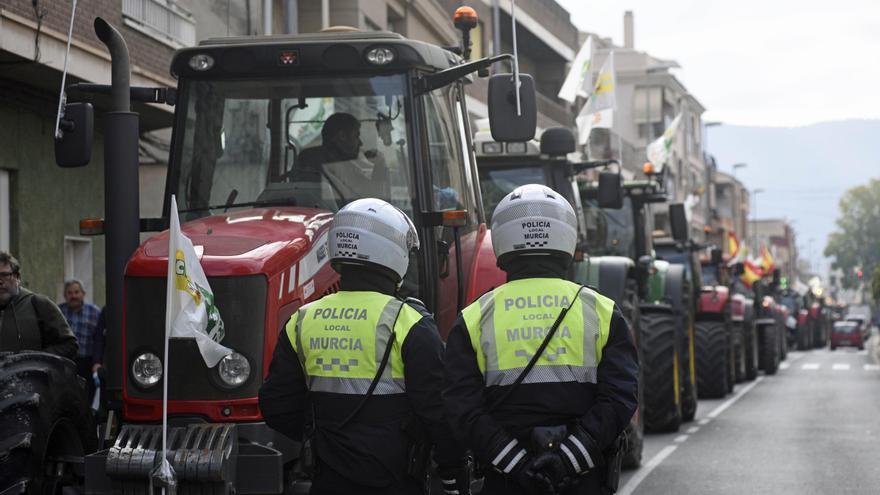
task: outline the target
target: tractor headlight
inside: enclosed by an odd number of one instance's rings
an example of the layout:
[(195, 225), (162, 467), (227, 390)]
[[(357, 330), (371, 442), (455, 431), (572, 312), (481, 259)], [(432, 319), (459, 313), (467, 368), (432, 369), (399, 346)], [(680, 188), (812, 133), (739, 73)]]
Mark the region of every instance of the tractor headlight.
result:
[(146, 352), (136, 357), (132, 364), (132, 375), (136, 383), (140, 386), (146, 388), (156, 385), (161, 379), (163, 372), (163, 364), (159, 357), (152, 353)]
[(250, 364), (246, 357), (236, 352), (233, 352), (222, 359), (219, 364), (218, 371), (220, 377), (224, 384), (231, 387), (236, 387), (241, 385), (246, 382), (249, 377), (251, 370)]
[(391, 48), (378, 47), (367, 51), (366, 58), (368, 62), (374, 65), (387, 65), (395, 60), (395, 53)]
[(207, 54), (197, 54), (189, 59), (188, 66), (189, 64), (190, 68), (196, 71), (203, 72), (211, 69), (214, 65), (214, 58)]

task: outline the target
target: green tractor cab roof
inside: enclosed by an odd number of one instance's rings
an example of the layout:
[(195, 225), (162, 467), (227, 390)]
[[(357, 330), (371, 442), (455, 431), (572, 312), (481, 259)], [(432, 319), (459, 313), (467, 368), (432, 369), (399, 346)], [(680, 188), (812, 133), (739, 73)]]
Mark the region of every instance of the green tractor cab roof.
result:
[(524, 142), (500, 142), (493, 140), (491, 134), (487, 131), (481, 131), (476, 133), (473, 141), (476, 155), (481, 160), (479, 165), (484, 166), (493, 164), (493, 159), (497, 159), (507, 165), (511, 164), (512, 159), (526, 158), (530, 161), (537, 159), (549, 159), (549, 156), (541, 154), (539, 141), (535, 139)]
[(282, 36), (258, 36), (214, 38), (203, 41), (198, 46), (179, 50), (173, 56), (171, 70), (172, 76), (197, 79), (212, 79), (263, 76), (325, 74), (337, 72), (398, 72), (416, 68), (432, 72), (443, 70), (458, 65), (462, 59), (450, 50), (419, 41), (407, 39), (399, 34), (388, 32), (329, 32)]
[[(662, 191), (661, 187), (656, 181), (650, 180), (629, 180), (623, 182), (623, 187), (625, 195), (644, 203), (661, 203), (667, 200), (666, 194)], [(579, 180), (579, 184), (582, 196), (586, 199), (596, 199), (598, 192), (598, 182), (594, 181)]]

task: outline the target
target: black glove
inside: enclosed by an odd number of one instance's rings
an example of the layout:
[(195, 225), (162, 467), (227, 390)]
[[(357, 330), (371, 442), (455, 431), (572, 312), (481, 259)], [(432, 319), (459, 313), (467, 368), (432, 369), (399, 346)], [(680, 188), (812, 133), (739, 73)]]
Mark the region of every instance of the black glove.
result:
[(570, 433), (559, 445), (559, 455), (566, 465), (569, 472), (574, 475), (580, 475), (588, 472), (604, 462), (601, 451), (597, 448), (596, 443), (593, 439), (579, 424), (568, 429)]
[(529, 495), (554, 495), (556, 492), (553, 480), (545, 474), (543, 470), (537, 466), (537, 462), (545, 454), (540, 454), (536, 457), (529, 454), (524, 458), (511, 473), (513, 478), (522, 489)]
[(536, 456), (531, 468), (539, 472), (553, 484), (556, 493), (561, 493), (567, 490), (571, 485), (572, 480), (578, 475), (572, 467), (571, 463), (564, 460), (564, 454), (557, 450), (543, 452)]
[(438, 475), (445, 495), (470, 495), (470, 471), (466, 465), (444, 466), (438, 466)]

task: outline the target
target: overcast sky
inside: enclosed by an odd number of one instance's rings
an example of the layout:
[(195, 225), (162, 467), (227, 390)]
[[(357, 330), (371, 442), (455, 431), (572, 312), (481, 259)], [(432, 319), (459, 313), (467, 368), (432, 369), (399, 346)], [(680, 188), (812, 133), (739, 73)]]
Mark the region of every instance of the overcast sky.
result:
[(707, 108), (705, 119), (745, 125), (796, 126), (831, 120), (880, 117), (880, 0), (744, 0), (730, 1), (708, 0), (557, 0), (571, 13), (573, 22), (580, 28), (612, 39), (621, 45), (624, 10), (634, 10), (636, 49), (646, 51), (657, 57), (675, 59), (683, 67), (675, 73)]

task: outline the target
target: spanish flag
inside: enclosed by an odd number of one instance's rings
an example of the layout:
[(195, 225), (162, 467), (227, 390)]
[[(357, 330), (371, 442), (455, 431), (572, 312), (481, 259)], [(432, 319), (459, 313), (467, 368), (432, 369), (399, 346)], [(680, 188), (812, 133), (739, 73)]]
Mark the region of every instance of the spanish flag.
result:
[(740, 246), (736, 235), (734, 231), (728, 231), (728, 251), (730, 258), (734, 258), (738, 255)]
[(743, 263), (744, 269), (742, 276), (741, 274), (741, 279), (744, 284), (750, 289), (754, 283), (762, 278), (764, 274), (763, 269), (759, 266), (755, 265), (752, 261), (747, 260)]
[(771, 254), (769, 250), (766, 246), (762, 246), (761, 266), (763, 273), (767, 274), (772, 273), (775, 268), (775, 264), (774, 259)]

